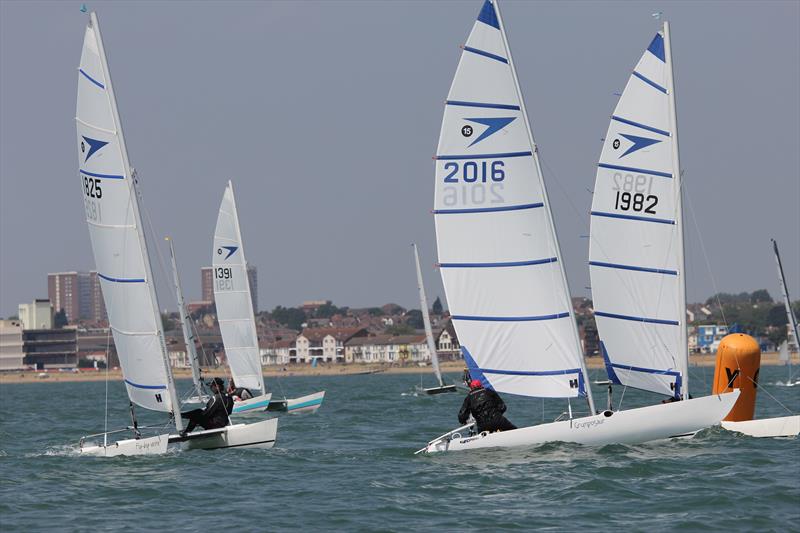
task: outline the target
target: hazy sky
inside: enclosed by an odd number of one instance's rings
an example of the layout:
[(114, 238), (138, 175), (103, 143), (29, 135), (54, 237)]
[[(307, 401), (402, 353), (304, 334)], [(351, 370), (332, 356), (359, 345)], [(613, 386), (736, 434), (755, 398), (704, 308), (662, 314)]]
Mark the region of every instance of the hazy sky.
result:
[[(437, 270), (432, 214), (435, 151), (445, 98), (467, 36), (483, 0), (457, 2), (87, 2), (98, 12), (131, 158), (142, 183), (144, 207), (153, 220), (165, 258), (162, 235), (174, 236), (187, 299), (200, 298), (200, 267), (210, 263), (213, 227), (226, 180), (234, 181), (248, 260), (258, 266), (260, 308), (297, 304), (307, 299), (332, 299), (337, 305), (364, 306), (389, 302), (418, 307), (410, 242), (419, 242), (430, 301), (443, 292)], [(534, 132), (538, 142), (572, 293), (588, 296), (588, 215), (596, 165), (609, 116), (630, 72), (659, 26), (650, 13), (661, 10), (671, 20), (682, 162), (689, 201), (686, 205), (689, 301), (704, 299), (714, 292), (767, 288), (775, 298), (779, 295), (769, 237), (778, 238), (792, 294), (800, 299), (800, 2), (520, 2), (509, 0), (500, 4)], [(18, 303), (47, 296), (46, 273), (94, 268), (77, 175), (74, 120), (78, 65), (86, 18), (77, 2), (10, 2), (0, 0), (0, 315), (14, 314)], [(162, 307), (174, 307), (174, 300), (156, 253), (152, 253)]]

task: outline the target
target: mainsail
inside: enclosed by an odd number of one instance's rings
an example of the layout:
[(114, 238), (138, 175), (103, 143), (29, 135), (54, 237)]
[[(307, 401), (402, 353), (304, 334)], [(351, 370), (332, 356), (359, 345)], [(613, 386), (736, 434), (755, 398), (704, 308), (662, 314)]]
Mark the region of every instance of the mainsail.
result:
[(444, 386), (444, 382), (442, 376), (439, 365), (438, 357), (432, 331), (426, 295), (425, 292), (420, 264), (418, 250), (416, 244), (412, 244), (414, 252), (415, 263), (420, 303), (427, 343), (435, 375), (440, 386)]
[(662, 31), (658, 32), (634, 69), (612, 115), (598, 166), (591, 213), (590, 272), (595, 315), (608, 374), (611, 382), (677, 397), (688, 398), (688, 349), (685, 316), (685, 281), (681, 191), (669, 30), (666, 22)]
[(535, 397), (575, 397), (589, 394), (581, 347), (541, 170), (499, 11), (491, 0), (485, 1), (465, 46), (447, 99), (436, 158), (435, 217), (440, 268), (450, 311), (471, 376), (497, 391)]
[(232, 183), (228, 181), (221, 204), (215, 230), (212, 256), (213, 272), (213, 284), (217, 314), (226, 355), (236, 386), (265, 391), (253, 307), (247, 270)]
[(792, 307), (784, 274), (781, 260), (778, 249), (777, 243), (774, 239), (772, 240), (774, 253), (776, 260), (780, 284), (786, 312), (788, 323), (794, 336), (795, 346), (800, 346), (800, 334), (798, 331), (798, 323)]
[(178, 405), (168, 361), (159, 311), (139, 208), (135, 180), (129, 162), (96, 14), (92, 13), (85, 35), (78, 75), (78, 88), (76, 117), (80, 183), (94, 256), (109, 321), (128, 394), (132, 402), (149, 409), (168, 412)]
[(177, 262), (172, 239), (166, 238), (169, 242), (171, 263), (173, 271), (173, 281), (175, 286), (178, 309), (186, 351), (192, 374), (193, 383), (197, 397), (202, 397), (203, 392), (202, 387), (200, 367), (200, 363), (195, 344), (195, 337), (192, 330), (192, 320), (187, 310), (182, 292), (182, 288), (177, 265)]

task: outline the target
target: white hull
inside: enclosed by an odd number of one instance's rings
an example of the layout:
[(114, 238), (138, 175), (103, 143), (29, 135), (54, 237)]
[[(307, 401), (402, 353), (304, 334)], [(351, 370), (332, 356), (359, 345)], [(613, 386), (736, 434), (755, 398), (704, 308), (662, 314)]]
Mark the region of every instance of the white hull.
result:
[(426, 447), (419, 451), (428, 453), (497, 447), (513, 447), (537, 445), (549, 442), (566, 442), (597, 446), (612, 444), (634, 444), (677, 437), (690, 436), (701, 430), (717, 424), (728, 414), (739, 396), (739, 390), (730, 393), (615, 412), (607, 411), (597, 415), (544, 424), (508, 431), (473, 435), (451, 432), (430, 442)]
[(322, 405), (326, 391), (321, 391), (315, 393), (297, 398), (272, 401), (269, 407), (269, 411), (276, 411), (287, 412), (290, 414), (312, 413), (317, 411)]
[(235, 401), (232, 415), (240, 415), (253, 414), (266, 411), (268, 409), (272, 395), (270, 392), (256, 397), (241, 401)]
[(276, 440), (278, 419), (269, 419), (258, 422), (247, 424), (237, 424), (218, 429), (207, 430), (190, 433), (185, 438), (175, 434), (169, 437), (170, 442), (181, 442), (185, 450), (200, 449), (208, 450), (224, 448), (251, 448), (268, 449), (273, 447)]
[(790, 437), (800, 435), (800, 415), (736, 422), (722, 421), (721, 424), (724, 429), (741, 433), (753, 437)]
[(80, 454), (87, 455), (103, 457), (149, 455), (153, 455), (166, 453), (169, 440), (169, 434), (156, 435), (158, 436), (139, 439), (129, 439), (121, 440), (105, 446), (101, 445), (96, 445), (80, 446)]

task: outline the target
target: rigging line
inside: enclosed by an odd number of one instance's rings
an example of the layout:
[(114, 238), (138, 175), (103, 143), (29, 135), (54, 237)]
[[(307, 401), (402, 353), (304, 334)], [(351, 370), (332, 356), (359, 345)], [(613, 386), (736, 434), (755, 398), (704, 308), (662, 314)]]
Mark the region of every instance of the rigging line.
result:
[[(794, 413), (785, 405), (781, 402), (774, 396), (771, 394), (765, 389), (764, 389), (762, 385), (761, 390), (782, 407), (791, 415)], [(747, 377), (755, 384), (753, 385), (758, 386), (758, 384), (752, 377), (748, 376)]]
[(683, 178), (684, 170), (681, 170), (681, 188), (686, 190), (686, 199), (685, 203), (689, 206), (690, 213), (696, 234), (698, 238), (712, 285), (717, 303), (724, 323), (727, 328), (728, 323), (719, 295), (719, 291), (716, 283), (716, 279), (713, 273), (707, 251), (703, 238), (702, 233), (697, 222), (696, 215), (692, 204), (686, 182)]
[(627, 384), (623, 384), (623, 390), (618, 403), (617, 410), (617, 411), (621, 411), (622, 409), (622, 405), (625, 393), (628, 387)]

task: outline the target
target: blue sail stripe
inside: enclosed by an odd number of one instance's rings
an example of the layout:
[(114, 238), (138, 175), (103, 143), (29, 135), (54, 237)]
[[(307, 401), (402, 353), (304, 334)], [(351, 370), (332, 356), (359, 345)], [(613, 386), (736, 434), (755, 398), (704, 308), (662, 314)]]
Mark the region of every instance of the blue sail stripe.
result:
[(447, 100), (445, 105), (461, 106), (466, 107), (487, 108), (498, 109), (511, 110), (515, 110), (519, 111), (521, 109), (520, 106), (508, 104), (497, 104), (489, 103), (471, 102), (463, 101)]
[(644, 169), (639, 168), (614, 165), (603, 163), (598, 163), (598, 167), (616, 170), (626, 171), (651, 175), (668, 178), (673, 178), (672, 174), (663, 172)]
[(581, 368), (560, 370), (542, 371), (520, 371), (510, 370), (492, 369), (482, 368), (480, 369), (483, 373), (492, 374), (510, 375), (529, 376), (545, 376), (560, 375), (581, 374)]
[(657, 133), (669, 137), (671, 136), (670, 132), (630, 120), (623, 118), (618, 116), (612, 115), (612, 120), (643, 129), (652, 132)]
[(121, 283), (142, 283), (146, 281), (141, 278), (115, 278), (111, 277), (98, 273), (99, 277), (107, 281)]
[(502, 153), (486, 154), (464, 155), (437, 155), (435, 159), (440, 160), (485, 159), (520, 157), (532, 156), (532, 152), (528, 151), (523, 152), (512, 152)]
[(594, 266), (618, 269), (636, 271), (661, 274), (675, 275), (677, 276), (678, 272), (673, 270), (643, 267), (619, 264), (592, 261), (588, 261), (590, 266)]
[(658, 319), (634, 316), (603, 312), (595, 310), (594, 315), (604, 317), (615, 319), (657, 324), (678, 326), (680, 322), (671, 320)]
[(536, 260), (509, 262), (485, 263), (441, 263), (437, 266), (441, 268), (492, 268), (513, 267), (537, 265), (551, 263), (558, 261), (556, 257)]
[(623, 219), (666, 224), (671, 225), (675, 224), (675, 220), (652, 218), (630, 215), (626, 215), (594, 211), (590, 211), (592, 216), (599, 216), (603, 217)]
[(611, 382), (617, 384), (623, 384), (614, 369), (658, 375), (667, 375), (675, 377), (674, 388), (675, 397), (681, 397), (682, 377), (680, 372), (666, 369), (662, 370), (634, 366), (617, 363), (612, 363), (605, 346), (604, 341), (600, 341), (600, 346), (606, 368), (607, 374)]
[(545, 204), (541, 203), (536, 203), (520, 205), (489, 208), (474, 208), (452, 209), (442, 209), (433, 211), (434, 214), (466, 214), (473, 213), (496, 212), (523, 210), (539, 208), (543, 207)]
[(667, 89), (649, 79), (636, 71), (633, 71), (633, 75), (640, 79), (649, 85), (660, 91), (665, 94), (667, 94)]
[(503, 317), (493, 316), (452, 315), (452, 320), (480, 321), (501, 322), (515, 322), (536, 321), (540, 321), (564, 318), (571, 316), (567, 312), (549, 315), (533, 316)]
[(508, 64), (508, 60), (505, 58), (482, 50), (467, 46), (463, 46), (463, 50), (469, 52), (489, 58), (503, 63)]
[(142, 389), (161, 390), (167, 389), (166, 385), (144, 385), (135, 383), (127, 379), (124, 379), (125, 383), (133, 387)]
[(82, 169), (79, 169), (79, 172), (88, 176), (100, 178), (111, 179), (125, 179), (125, 176), (121, 175), (100, 174), (86, 171)]
[(615, 363), (611, 363), (611, 367), (618, 369), (637, 372), (653, 374), (662, 375), (680, 376), (679, 372), (671, 370), (663, 370), (640, 367)]
[(85, 72), (82, 68), (79, 68), (79, 72), (84, 76), (91, 82), (102, 89), (105, 89), (105, 86)]

